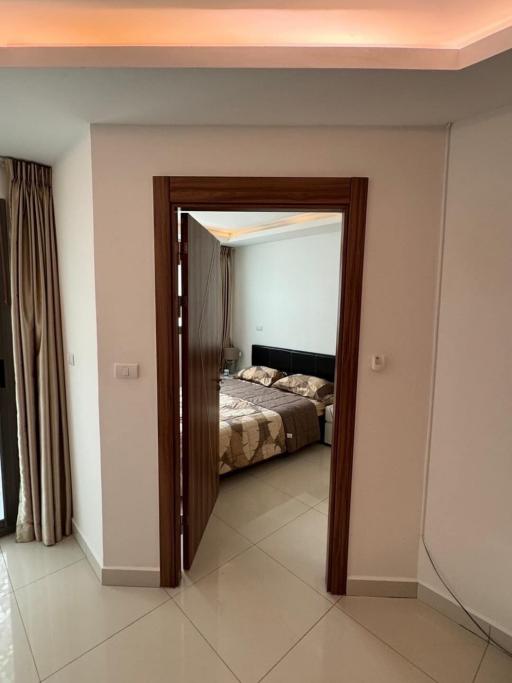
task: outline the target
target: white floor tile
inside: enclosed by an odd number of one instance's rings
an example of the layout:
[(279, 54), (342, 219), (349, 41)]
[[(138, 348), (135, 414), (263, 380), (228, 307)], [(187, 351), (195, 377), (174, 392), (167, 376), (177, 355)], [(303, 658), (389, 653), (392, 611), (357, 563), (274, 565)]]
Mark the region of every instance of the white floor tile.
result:
[(259, 543), (259, 547), (320, 593), (333, 602), (337, 600), (339, 596), (333, 596), (325, 591), (327, 532), (327, 517), (313, 508), (294, 520)]
[(421, 669), (427, 673), (440, 683), (471, 683), (476, 672), (486, 646), (485, 642), (418, 600), (356, 597), (342, 597), (336, 605), (355, 619)]
[(53, 546), (46, 546), (39, 542), (17, 543), (13, 535), (1, 539), (0, 544), (7, 566), (13, 588), (16, 589), (43, 577), (53, 572), (63, 568), (83, 558), (84, 554), (75, 540), (71, 535)]
[(35, 683), (39, 680), (14, 595), (10, 594), (0, 598), (0, 682), (5, 683)]
[(136, 683), (236, 683), (236, 679), (177, 606), (171, 600), (72, 663), (48, 679), (48, 683)]
[(510, 683), (512, 680), (512, 657), (497, 648), (493, 646), (489, 646), (486, 652), (477, 676), (474, 683)]
[(244, 472), (230, 477), (222, 481), (217, 502), (213, 514), (218, 517), (252, 542), (257, 542), (307, 510), (307, 506), (297, 500), (254, 477), (248, 475)]
[(329, 507), (329, 500), (327, 497), (326, 499), (317, 505), (316, 504), (315, 509), (325, 515), (328, 515)]
[(169, 599), (164, 590), (155, 588), (126, 588), (101, 586), (85, 559), (64, 569), (17, 590), (16, 595), (22, 616), (40, 675), (44, 678), (160, 604)]
[(329, 494), (331, 448), (318, 444), (303, 450), (253, 469), (254, 476), (310, 506), (314, 506), (322, 502)]
[(431, 679), (414, 667), (352, 620), (338, 610), (333, 608), (304, 638), (264, 679), (264, 683), (433, 683)]
[(331, 604), (254, 546), (218, 570), (179, 593), (175, 599), (224, 660), (243, 683), (252, 683), (259, 680), (284, 654), (329, 608)]
[(10, 582), (6, 565), (3, 557), (0, 552), (0, 597), (6, 595), (12, 591), (12, 587)]
[[(232, 558), (250, 547), (251, 543), (245, 538), (218, 518), (212, 515), (207, 526), (190, 570), (182, 573), (182, 587), (190, 585), (209, 573), (218, 568)], [(171, 589), (167, 591), (172, 595), (176, 595), (179, 589)]]

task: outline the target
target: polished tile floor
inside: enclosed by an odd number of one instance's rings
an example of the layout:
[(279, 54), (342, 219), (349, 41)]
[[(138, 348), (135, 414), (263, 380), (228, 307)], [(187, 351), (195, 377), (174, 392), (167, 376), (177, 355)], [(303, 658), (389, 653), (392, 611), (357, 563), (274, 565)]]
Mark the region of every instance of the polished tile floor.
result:
[(326, 538), (329, 450), (317, 445), (295, 455), (228, 478), (222, 481), (219, 499), (191, 572), (187, 573), (179, 590), (101, 587), (73, 537), (50, 549), (38, 544), (16, 544), (11, 537), (0, 540), (0, 682), (26, 683), (45, 680), (55, 683), (257, 683), (430, 683), (511, 683), (512, 659), (417, 600), (343, 597), (339, 599), (325, 593), (323, 583)]

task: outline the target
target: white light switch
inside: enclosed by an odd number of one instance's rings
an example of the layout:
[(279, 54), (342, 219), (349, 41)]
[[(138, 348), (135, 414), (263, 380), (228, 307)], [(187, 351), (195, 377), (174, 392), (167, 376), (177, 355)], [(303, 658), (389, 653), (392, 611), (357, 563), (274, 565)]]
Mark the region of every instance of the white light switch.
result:
[(73, 366), (75, 366), (75, 357), (74, 353), (70, 352), (68, 352), (67, 355), (67, 359), (68, 365)]
[(114, 363), (114, 374), (115, 378), (120, 379), (137, 379), (139, 376), (139, 364), (126, 364)]
[(263, 331), (263, 326), (261, 325), (257, 325), (256, 327), (256, 331)]

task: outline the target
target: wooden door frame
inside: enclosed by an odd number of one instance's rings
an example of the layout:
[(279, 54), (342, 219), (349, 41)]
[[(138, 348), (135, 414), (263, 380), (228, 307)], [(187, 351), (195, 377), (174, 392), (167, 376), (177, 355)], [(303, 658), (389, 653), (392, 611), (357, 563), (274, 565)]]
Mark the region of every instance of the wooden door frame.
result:
[(326, 579), (328, 591), (334, 594), (346, 594), (353, 452), (355, 420), (365, 232), (368, 178), (334, 178), (208, 177), (160, 176), (153, 178), (154, 199), (155, 276), (158, 421), (158, 440), (161, 586), (178, 586), (181, 574), (180, 503), (180, 430), (179, 395), (176, 391), (179, 381), (179, 343), (177, 326), (179, 314), (178, 290), (174, 275), (178, 257), (178, 209), (193, 210), (293, 210), (338, 211), (344, 214), (336, 360), (335, 404), (332, 447)]

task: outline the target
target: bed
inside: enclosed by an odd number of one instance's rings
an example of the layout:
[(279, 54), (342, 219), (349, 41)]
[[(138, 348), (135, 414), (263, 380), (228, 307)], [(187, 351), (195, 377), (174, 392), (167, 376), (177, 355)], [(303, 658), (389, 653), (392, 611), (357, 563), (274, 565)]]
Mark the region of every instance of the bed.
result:
[[(278, 389), (242, 379), (227, 378), (222, 380), (220, 389), (219, 472), (225, 474), (260, 462), (285, 453), (292, 453), (312, 443), (323, 441), (326, 406), (323, 402)], [(289, 375), (301, 374), (319, 377), (334, 383), (335, 356), (257, 345), (253, 345), (251, 365), (271, 367)]]

